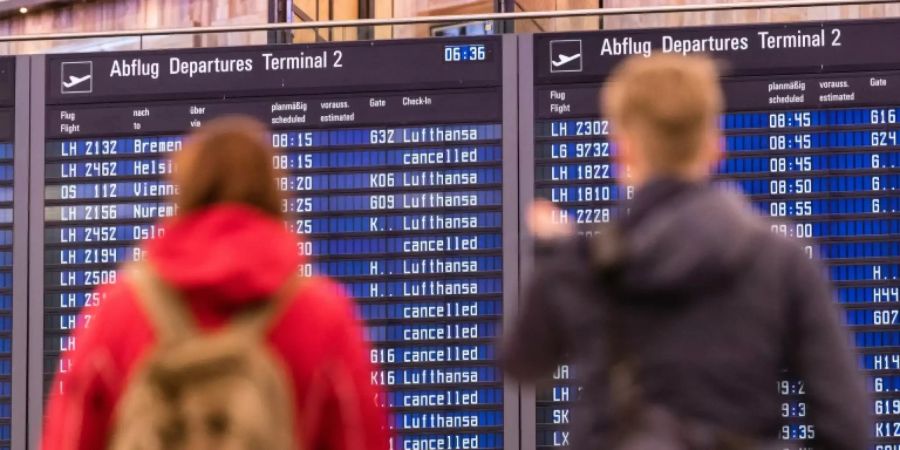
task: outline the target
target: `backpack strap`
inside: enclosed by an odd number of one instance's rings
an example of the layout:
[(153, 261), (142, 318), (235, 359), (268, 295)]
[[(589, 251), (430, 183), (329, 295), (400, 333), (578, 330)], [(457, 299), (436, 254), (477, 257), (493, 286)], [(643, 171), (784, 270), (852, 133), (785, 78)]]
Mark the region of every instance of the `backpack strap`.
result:
[[(162, 280), (148, 262), (142, 261), (129, 266), (127, 271), (129, 279), (133, 284), (142, 307), (150, 317), (162, 343), (176, 343), (201, 333), (192, 314), (187, 308), (179, 293)], [(246, 338), (262, 338), (277, 317), (290, 304), (299, 288), (302, 279), (296, 276), (290, 276), (286, 282), (274, 293), (271, 300), (237, 315), (225, 330), (238, 334)]]
[(184, 304), (180, 294), (159, 278), (156, 272), (148, 262), (142, 261), (128, 266), (126, 272), (141, 306), (150, 319), (161, 343), (174, 343), (198, 334), (199, 330), (191, 313)]
[(303, 281), (300, 277), (291, 275), (276, 292), (272, 294), (271, 299), (260, 306), (244, 311), (234, 318), (228, 328), (232, 332), (240, 334), (248, 338), (260, 339), (266, 336), (268, 330), (293, 301)]

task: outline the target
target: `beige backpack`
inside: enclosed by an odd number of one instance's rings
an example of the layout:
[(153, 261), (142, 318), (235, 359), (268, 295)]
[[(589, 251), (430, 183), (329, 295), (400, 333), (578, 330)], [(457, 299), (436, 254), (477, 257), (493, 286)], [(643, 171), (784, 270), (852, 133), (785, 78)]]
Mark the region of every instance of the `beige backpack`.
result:
[(157, 344), (140, 363), (115, 412), (113, 430), (109, 450), (298, 450), (294, 425), (294, 397), (286, 370), (264, 340), (266, 332), (276, 315), (296, 291), (296, 279), (292, 277), (271, 301), (258, 308), (235, 317), (229, 325), (213, 333), (204, 333), (197, 329), (193, 317), (176, 293), (163, 283), (148, 264), (143, 263), (129, 267), (128, 276), (157, 333)]

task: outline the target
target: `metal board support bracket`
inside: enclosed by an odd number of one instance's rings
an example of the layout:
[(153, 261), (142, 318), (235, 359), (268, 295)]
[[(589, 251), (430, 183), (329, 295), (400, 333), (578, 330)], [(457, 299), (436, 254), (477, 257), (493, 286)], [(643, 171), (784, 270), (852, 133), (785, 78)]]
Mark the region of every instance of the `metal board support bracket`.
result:
[(30, 57), (20, 56), (16, 58), (15, 89), (14, 161), (13, 212), (13, 294), (12, 317), (13, 322), (12, 351), (12, 395), (11, 450), (26, 450), (26, 435), (28, 392), (28, 317), (28, 288), (29, 284), (27, 263), (29, 255), (29, 190), (28, 181), (31, 123), (30, 118), (31, 106), (30, 97), (32, 85), (30, 75)]
[(28, 310), (29, 334), (28, 369), (30, 381), (27, 387), (28, 399), (28, 449), (36, 449), (40, 447), (44, 406), (44, 359), (43, 355), (44, 309), (44, 228), (44, 148), (46, 125), (45, 115), (46, 75), (46, 61), (44, 56), (31, 57), (31, 81), (34, 88), (30, 94), (32, 108), (29, 112), (31, 127), (30, 140), (33, 144), (30, 153), (30, 168), (29, 172), (30, 196), (28, 215), (29, 234), (28, 285)]

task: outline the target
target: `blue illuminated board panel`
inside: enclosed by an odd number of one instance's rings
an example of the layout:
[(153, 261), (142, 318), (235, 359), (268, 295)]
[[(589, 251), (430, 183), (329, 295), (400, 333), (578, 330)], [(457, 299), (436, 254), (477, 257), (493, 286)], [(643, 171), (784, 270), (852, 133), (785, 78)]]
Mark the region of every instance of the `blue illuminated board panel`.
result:
[(11, 58), (0, 58), (0, 450), (8, 450), (12, 447), (13, 405), (13, 277), (13, 242), (14, 173), (13, 169), (15, 141), (17, 137), (15, 131), (15, 60)]
[[(12, 212), (13, 206), (13, 145), (10, 139), (0, 138), (0, 448), (9, 450), (11, 442), (12, 394), (12, 342), (13, 320), (13, 216)], [(12, 114), (9, 114), (10, 123), (0, 123), (0, 137), (4, 134), (4, 128), (12, 129)], [(4, 112), (0, 107), (0, 117)]]
[[(66, 353), (77, 345), (67, 334), (77, 325), (79, 308), (105, 300), (89, 294), (96, 286), (116, 281), (116, 265), (144, 258), (136, 244), (166, 233), (155, 221), (177, 214), (168, 177), (174, 169), (169, 157), (182, 148), (185, 132), (216, 116), (241, 112), (272, 125), (271, 142), (278, 152), (272, 164), (283, 173), (277, 181), (288, 197), (282, 206), (289, 217), (287, 227), (300, 237), (299, 251), (307, 260), (299, 270), (304, 275), (329, 275), (341, 281), (355, 300), (372, 346), (373, 382), (383, 386), (387, 394), (374, 400), (391, 409), (390, 426), (395, 434), (393, 448), (491, 449), (503, 447), (504, 400), (503, 377), (495, 362), (503, 308), (502, 143), (499, 38), (476, 41), (444, 41), (327, 47), (343, 55), (339, 66), (299, 71), (287, 87), (257, 50), (224, 50), (216, 56), (253, 59), (254, 81), (245, 85), (240, 74), (212, 74), (188, 78), (162, 73), (163, 95), (142, 79), (132, 80), (134, 94), (119, 98), (115, 87), (127, 79), (96, 77), (91, 94), (51, 95), (45, 151), (44, 228), (45, 379), (47, 390), (66, 389), (50, 383), (52, 373), (69, 365)], [(93, 58), (94, 73), (108, 73), (108, 67), (126, 56), (104, 55)], [(167, 69), (167, 54), (152, 53), (133, 56)], [(50, 86), (57, 82), (63, 57), (49, 60)], [(393, 69), (373, 73), (373, 65)], [(410, 80), (396, 76), (408, 69)], [(220, 91), (235, 93), (223, 100)]]
[[(728, 111), (721, 119), (727, 158), (721, 163), (716, 180), (726, 188), (744, 192), (761, 214), (773, 218), (772, 232), (804, 240), (810, 253), (817, 252), (826, 262), (850, 337), (860, 354), (859, 365), (875, 398), (871, 411), (877, 422), (872, 434), (879, 447), (899, 444), (900, 386), (900, 271), (900, 142), (900, 71), (865, 47), (874, 37), (900, 36), (900, 24), (892, 22), (863, 22), (787, 26), (781, 30), (751, 27), (544, 35), (534, 37), (535, 92), (534, 195), (554, 201), (562, 210), (558, 219), (587, 228), (613, 220), (619, 215), (618, 205), (633, 195), (633, 188), (615, 185), (622, 171), (615, 162), (615, 149), (608, 139), (612, 125), (599, 116), (597, 84), (622, 57), (601, 49), (610, 42), (627, 37), (659, 51), (666, 46), (663, 36), (691, 39), (697, 36), (732, 37), (748, 42), (746, 51), (716, 53), (731, 69), (725, 83)], [(569, 433), (570, 409), (578, 394), (574, 367), (563, 366), (554, 374), (549, 386), (536, 390), (536, 447), (541, 448), (572, 445)], [(809, 422), (803, 381), (788, 377), (778, 385), (784, 426), (777, 437), (794, 449), (815, 436), (815, 427)], [(758, 32), (801, 34), (810, 29), (843, 34), (842, 46), (800, 50), (760, 47)], [(558, 59), (566, 41), (578, 42), (582, 52), (578, 62), (568, 62)]]

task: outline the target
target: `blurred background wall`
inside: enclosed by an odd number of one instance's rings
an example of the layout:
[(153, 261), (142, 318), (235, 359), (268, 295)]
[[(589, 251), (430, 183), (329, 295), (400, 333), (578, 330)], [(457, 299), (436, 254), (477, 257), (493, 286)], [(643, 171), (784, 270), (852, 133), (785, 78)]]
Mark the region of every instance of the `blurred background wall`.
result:
[[(852, 6), (756, 10), (723, 12), (695, 13), (662, 15), (652, 14), (640, 16), (627, 16), (606, 18), (603, 23), (605, 28), (662, 27), (730, 23), (791, 22), (814, 20), (832, 20), (900, 16), (900, 2), (888, 5)], [(623, 7), (644, 4), (658, 5), (663, 4), (685, 4), (738, 3), (746, 0), (672, 0), (668, 1), (650, 0), (604, 0), (606, 7)]]
[[(0, 0), (0, 35), (32, 34), (143, 29), (265, 23), (268, 17), (268, 5), (265, 0), (90, 0), (55, 2)], [(114, 39), (79, 41), (33, 42), (18, 44), (6, 49), (8, 53), (31, 53), (51, 51), (58, 52), (141, 48), (141, 41), (135, 37)], [(262, 33), (243, 33), (234, 35), (187, 36), (152, 38), (145, 38), (144, 47), (183, 47), (252, 44), (266, 42), (266, 35)]]
[[(450, 15), (494, 12), (563, 10), (588, 8), (735, 2), (744, 0), (0, 0), (0, 35), (193, 27), (281, 22), (299, 22), (377, 18)], [(900, 16), (900, 4), (886, 5), (673, 14), (649, 14), (600, 18), (594, 17), (557, 19), (523, 20), (514, 23), (470, 22), (422, 25), (306, 30), (289, 33), (237, 33), (157, 37), (80, 40), (71, 42), (36, 42), (0, 45), (0, 53), (31, 53), (264, 44), (268, 42), (304, 42), (423, 37), (435, 35), (471, 35), (505, 31), (532, 32), (675, 26), (753, 22), (817, 20)]]

